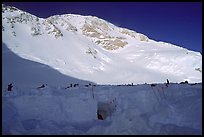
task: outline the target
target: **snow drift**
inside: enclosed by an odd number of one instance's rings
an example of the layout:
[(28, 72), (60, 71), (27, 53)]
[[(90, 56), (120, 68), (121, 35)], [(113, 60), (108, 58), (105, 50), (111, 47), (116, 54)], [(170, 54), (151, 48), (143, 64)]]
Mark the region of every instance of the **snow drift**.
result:
[[(176, 135), (181, 134), (202, 134), (202, 85), (200, 84), (191, 85), (187, 84), (176, 84), (170, 83), (167, 88), (165, 84), (158, 84), (154, 87), (148, 84), (132, 86), (105, 86), (101, 85), (95, 86), (92, 93), (92, 87), (86, 87), (83, 85), (66, 89), (63, 87), (53, 87), (47, 86), (41, 89), (32, 88), (28, 89), (23, 89), (15, 87), (13, 91), (11, 92), (4, 91), (2, 95), (3, 102), (2, 109), (2, 124), (3, 134), (50, 134), (54, 135), (65, 134), (134, 134), (172, 134)], [(97, 110), (102, 108), (98, 108), (98, 104), (110, 104), (114, 102), (115, 110), (103, 120), (99, 120), (97, 117)]]

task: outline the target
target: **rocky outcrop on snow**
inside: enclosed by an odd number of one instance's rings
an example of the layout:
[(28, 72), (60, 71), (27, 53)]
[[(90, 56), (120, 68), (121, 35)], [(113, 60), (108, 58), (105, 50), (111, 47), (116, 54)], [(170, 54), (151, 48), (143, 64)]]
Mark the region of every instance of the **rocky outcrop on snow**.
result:
[[(2, 4), (2, 15), (3, 13), (2, 19), (4, 20), (13, 28), (15, 27), (16, 23), (23, 24), (31, 24), (30, 29), (30, 35), (35, 36), (46, 34), (53, 36), (56, 38), (64, 37), (63, 36), (62, 30), (66, 30), (70, 32), (78, 33), (83, 35), (89, 39), (96, 44), (97, 44), (107, 50), (116, 50), (120, 48), (122, 48), (128, 45), (128, 41), (126, 37), (127, 36), (131, 37), (137, 40), (148, 42), (148, 37), (142, 34), (138, 33), (134, 31), (123, 28), (119, 28), (110, 23), (106, 21), (93, 16), (83, 16), (70, 14), (60, 15), (51, 16), (51, 17), (45, 19), (39, 18), (26, 12), (20, 10), (14, 7), (8, 6), (4, 6), (6, 5)], [(75, 23), (76, 19), (82, 25), (78, 27)], [(4, 26), (2, 26), (2, 30), (4, 31)], [(16, 35), (15, 31), (11, 32)]]

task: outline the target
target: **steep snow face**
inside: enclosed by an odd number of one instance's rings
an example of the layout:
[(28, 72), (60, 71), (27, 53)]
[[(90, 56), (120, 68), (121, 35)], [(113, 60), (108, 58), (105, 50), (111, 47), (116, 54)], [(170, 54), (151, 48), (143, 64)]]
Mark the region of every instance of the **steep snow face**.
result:
[(202, 56), (200, 53), (192, 51), (164, 42), (157, 42), (148, 38), (147, 36), (125, 28), (120, 28), (104, 20), (91, 16), (86, 16), (70, 14), (52, 16), (46, 19), (42, 19), (13, 7), (2, 5), (2, 42), (14, 53), (23, 58), (47, 65), (55, 69), (64, 74), (69, 76), (102, 84), (140, 83), (165, 82), (167, 78), (172, 82), (178, 82), (186, 80), (190, 82), (202, 82)]

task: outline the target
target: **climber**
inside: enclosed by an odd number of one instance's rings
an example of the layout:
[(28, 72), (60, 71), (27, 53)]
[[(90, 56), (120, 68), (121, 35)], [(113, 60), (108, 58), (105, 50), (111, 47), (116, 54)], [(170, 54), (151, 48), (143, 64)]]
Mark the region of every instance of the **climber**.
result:
[(13, 86), (11, 82), (8, 86), (7, 90), (10, 91), (12, 91), (12, 88)]

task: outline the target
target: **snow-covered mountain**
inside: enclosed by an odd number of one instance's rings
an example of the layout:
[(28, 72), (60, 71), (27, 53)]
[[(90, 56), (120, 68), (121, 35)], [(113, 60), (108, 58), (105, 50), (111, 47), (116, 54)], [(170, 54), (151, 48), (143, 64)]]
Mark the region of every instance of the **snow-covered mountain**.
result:
[(168, 79), (172, 82), (178, 82), (186, 80), (190, 82), (202, 82), (202, 56), (200, 53), (188, 50), (169, 43), (155, 41), (140, 33), (124, 28), (118, 27), (102, 19), (95, 17), (70, 14), (52, 16), (45, 19), (37, 17), (14, 7), (6, 6), (2, 4), (2, 40), (3, 46), (7, 46), (10, 50), (22, 58), (47, 65), (57, 70), (63, 74), (83, 80), (87, 80), (101, 84), (141, 83), (157, 83), (164, 82)]

